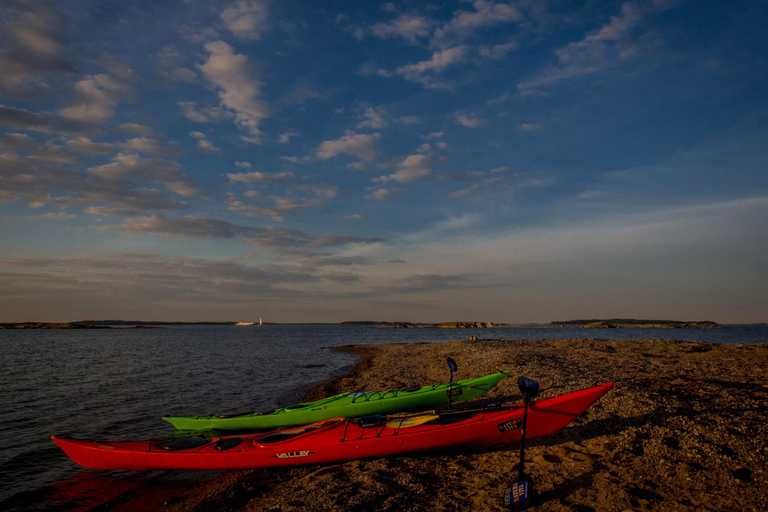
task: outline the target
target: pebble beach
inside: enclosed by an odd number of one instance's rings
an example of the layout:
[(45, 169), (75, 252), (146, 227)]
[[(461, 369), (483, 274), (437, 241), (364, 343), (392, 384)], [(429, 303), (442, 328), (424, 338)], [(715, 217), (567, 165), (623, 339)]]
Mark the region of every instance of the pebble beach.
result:
[[(457, 380), (508, 369), (511, 375), (488, 394), (488, 401), (520, 398), (515, 377), (522, 375), (539, 381), (542, 399), (606, 382), (615, 382), (615, 388), (569, 426), (554, 435), (530, 440), (526, 446), (526, 471), (535, 481), (536, 495), (530, 509), (540, 511), (768, 511), (768, 425), (768, 344), (742, 345), (719, 345), (700, 342), (641, 339), (610, 341), (597, 339), (517, 340), (478, 339), (435, 343), (413, 343), (340, 347), (342, 351), (362, 357), (352, 372), (309, 390), (303, 399), (313, 400), (343, 391), (393, 389), (446, 382), (449, 374), (445, 359), (451, 357), (458, 362)], [(502, 510), (503, 490), (514, 480), (519, 462), (519, 442), (479, 449), (449, 450), (328, 465), (278, 469), (224, 472), (194, 487), (133, 492), (105, 505), (108, 510), (134, 510), (138, 507), (171, 511), (369, 511)]]

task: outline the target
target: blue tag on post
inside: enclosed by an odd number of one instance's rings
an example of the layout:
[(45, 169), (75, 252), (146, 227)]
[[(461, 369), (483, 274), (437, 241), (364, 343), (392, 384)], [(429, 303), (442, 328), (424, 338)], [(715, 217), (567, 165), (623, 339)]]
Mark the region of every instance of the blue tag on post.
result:
[(513, 483), (510, 488), (510, 493), (511, 503), (516, 503), (521, 502), (527, 500), (528, 496), (528, 481), (524, 480), (525, 481), (518, 481)]

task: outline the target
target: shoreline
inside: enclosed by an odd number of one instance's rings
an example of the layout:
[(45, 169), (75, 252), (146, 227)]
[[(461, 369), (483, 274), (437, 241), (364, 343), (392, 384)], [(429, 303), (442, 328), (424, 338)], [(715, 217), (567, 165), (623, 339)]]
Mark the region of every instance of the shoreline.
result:
[[(728, 345), (648, 339), (612, 341), (593, 339), (535, 341), (481, 340), (346, 346), (337, 349), (362, 358), (348, 373), (309, 389), (302, 398), (308, 401), (344, 391), (387, 389), (446, 382), (449, 374), (445, 359), (452, 356), (459, 364), (457, 380), (505, 369), (512, 374), (487, 395), (491, 398), (518, 394), (515, 376), (523, 375), (540, 381), (543, 399), (612, 380), (616, 387), (563, 431), (526, 443), (526, 470), (536, 481), (535, 511), (711, 510), (768, 510), (768, 450), (764, 442), (768, 435), (765, 419), (768, 406), (768, 345)], [(519, 454), (519, 443), (484, 448), (452, 450), (275, 470), (228, 471), (190, 487), (180, 486), (155, 495), (156, 509), (169, 511), (348, 510), (503, 510), (500, 497), (515, 475)], [(134, 505), (152, 500), (148, 489), (142, 489), (106, 504), (107, 510), (131, 510)]]

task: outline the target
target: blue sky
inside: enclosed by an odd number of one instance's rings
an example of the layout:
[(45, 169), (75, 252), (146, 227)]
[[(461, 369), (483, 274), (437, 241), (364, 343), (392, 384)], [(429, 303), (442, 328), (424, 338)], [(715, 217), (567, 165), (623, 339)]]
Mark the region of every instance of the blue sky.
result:
[(712, 320), (725, 323), (764, 322), (768, 308), (768, 18), (763, 2), (629, 1), (625, 2), (485, 1), (390, 2), (237, 0), (229, 1), (40, 2), (9, 0), (0, 9), (0, 321), (66, 321), (88, 319), (321, 321), (365, 320), (534, 322), (615, 317)]

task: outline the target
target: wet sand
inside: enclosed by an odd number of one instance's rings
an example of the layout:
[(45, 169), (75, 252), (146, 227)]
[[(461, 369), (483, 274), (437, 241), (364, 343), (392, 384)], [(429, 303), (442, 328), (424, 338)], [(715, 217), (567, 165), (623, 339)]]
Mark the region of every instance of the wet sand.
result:
[[(310, 390), (304, 398), (310, 400), (344, 391), (390, 389), (446, 382), (449, 374), (445, 359), (452, 356), (459, 364), (458, 380), (506, 369), (515, 377), (504, 379), (489, 397), (518, 396), (515, 376), (522, 375), (539, 380), (545, 398), (613, 380), (616, 387), (583, 415), (559, 433), (530, 441), (526, 448), (526, 471), (535, 479), (537, 496), (531, 508), (538, 511), (768, 511), (768, 345), (724, 345), (644, 339), (611, 341), (589, 339), (531, 341), (483, 340), (342, 347), (343, 351), (361, 356), (363, 360), (348, 374)], [(108, 510), (134, 510), (136, 506), (172, 511), (399, 511), (502, 510), (502, 492), (515, 477), (519, 456), (519, 442), (481, 449), (454, 450), (298, 468), (225, 472), (192, 488), (165, 489), (155, 495), (143, 491), (109, 504)]]

